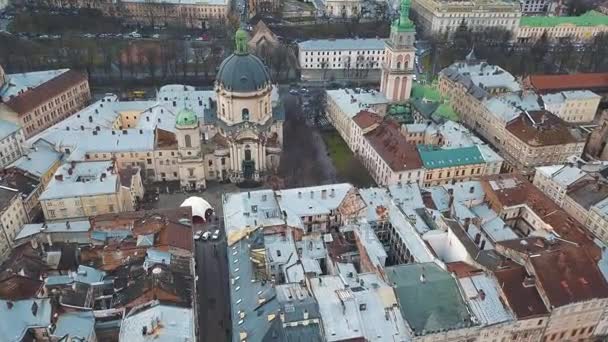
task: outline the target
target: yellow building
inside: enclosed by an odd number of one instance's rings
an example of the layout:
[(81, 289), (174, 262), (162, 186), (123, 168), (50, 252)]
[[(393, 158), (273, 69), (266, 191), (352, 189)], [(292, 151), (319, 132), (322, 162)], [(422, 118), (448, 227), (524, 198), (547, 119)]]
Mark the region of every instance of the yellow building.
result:
[(590, 11), (580, 16), (576, 17), (548, 16), (526, 16), (521, 18), (520, 24), (517, 33), (517, 39), (521, 42), (533, 41), (539, 38), (546, 33), (547, 37), (551, 40), (571, 39), (573, 41), (583, 41), (591, 39), (600, 33), (608, 32), (608, 16), (595, 11)]

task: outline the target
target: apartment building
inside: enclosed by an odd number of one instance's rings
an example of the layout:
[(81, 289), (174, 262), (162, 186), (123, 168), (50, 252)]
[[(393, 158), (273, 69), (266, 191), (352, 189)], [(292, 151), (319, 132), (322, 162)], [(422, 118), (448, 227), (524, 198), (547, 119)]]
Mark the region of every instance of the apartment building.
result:
[(0, 119), (0, 168), (4, 168), (22, 155), (22, 146), (24, 139), (23, 131), (20, 126), (12, 122)]
[[(86, 106), (91, 98), (87, 77), (82, 73), (67, 69), (32, 72), (17, 74), (9, 74), (0, 79), (0, 95), (3, 103), (0, 103), (0, 118), (18, 125), (22, 128), (25, 138), (32, 137), (68, 117)], [(4, 74), (0, 70), (0, 77)]]
[(337, 18), (350, 18), (357, 17), (362, 15), (362, 9), (365, 4), (360, 0), (324, 0), (319, 2), (315, 1), (313, 3), (317, 9), (320, 14), (328, 17)]
[(39, 198), (45, 218), (50, 221), (73, 219), (109, 213), (117, 213), (136, 210), (136, 201), (143, 198), (143, 187), (138, 169), (134, 168), (118, 171), (113, 162), (72, 162), (61, 166), (56, 172), (53, 179)]
[(447, 184), (459, 181), (467, 181), (481, 176), (485, 174), (485, 161), (477, 146), (448, 149), (444, 149), (426, 145), (418, 145), (417, 149), (423, 164), (425, 172), (424, 175), (424, 186), (426, 187), (443, 184)]
[(519, 27), (514, 32), (519, 42), (526, 42), (538, 40), (545, 33), (550, 40), (556, 41), (567, 39), (576, 42), (583, 42), (588, 41), (599, 34), (608, 31), (608, 16), (595, 11), (590, 11), (580, 16), (526, 16), (522, 17), (519, 23)]
[(520, 0), (522, 14), (527, 15), (537, 15), (546, 13), (550, 11), (553, 0)]
[(477, 59), (471, 51), (465, 61), (458, 62), (440, 72), (439, 79), (439, 89), (442, 94), (450, 99), (455, 111), (459, 113), (462, 122), (482, 136), (500, 151), (506, 162), (507, 169), (516, 169), (526, 174), (531, 174), (536, 166), (564, 163), (571, 155), (581, 156), (585, 143), (585, 137), (578, 131), (553, 114), (544, 109), (539, 102), (537, 94), (529, 91), (522, 91), (520, 86), (513, 76), (500, 67), (489, 65), (485, 62)]
[(381, 64), (384, 60), (385, 54), (384, 40), (377, 38), (363, 38), (359, 39), (333, 39), (309, 40), (298, 43), (298, 60), (301, 71), (302, 80), (310, 81), (364, 79), (371, 81), (379, 81)]
[(417, 25), (421, 27), (423, 34), (427, 35), (453, 33), (463, 21), (471, 30), (482, 30), (495, 27), (503, 29), (511, 32), (515, 35), (518, 31), (521, 15), (521, 9), (519, 4), (515, 1), (504, 1), (500, 0), (484, 1), (475, 1), (459, 2), (440, 0), (414, 0), (412, 3), (412, 11)]
[(22, 198), (22, 194), (18, 189), (5, 186), (0, 186), (0, 226), (1, 230), (0, 235), (0, 258), (3, 262), (13, 249), (13, 240), (23, 225), (29, 222), (29, 218), (26, 211)]
[(582, 90), (580, 91), (565, 91), (557, 93), (547, 94), (541, 96), (545, 109), (567, 122), (576, 123), (588, 123), (593, 121), (596, 115), (602, 97), (588, 90)]

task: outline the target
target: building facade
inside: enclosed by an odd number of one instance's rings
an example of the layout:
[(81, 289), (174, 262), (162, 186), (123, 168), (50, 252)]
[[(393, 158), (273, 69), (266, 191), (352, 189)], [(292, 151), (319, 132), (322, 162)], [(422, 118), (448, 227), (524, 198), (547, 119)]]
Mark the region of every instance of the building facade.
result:
[(535, 41), (545, 34), (551, 40), (558, 41), (567, 39), (576, 42), (582, 42), (592, 40), (598, 33), (608, 32), (608, 16), (595, 11), (591, 11), (577, 17), (547, 16), (536, 16), (522, 17), (516, 33), (517, 40), (521, 42)]
[(424, 35), (445, 34), (453, 33), (459, 26), (464, 21), (468, 28), (476, 31), (491, 28), (500, 28), (513, 33), (515, 35), (518, 31), (519, 23), (521, 16), (521, 10), (520, 6), (517, 2), (499, 1), (480, 1), (458, 2), (435, 0), (414, 0), (412, 3), (412, 11), (415, 17), (417, 25), (421, 27)]
[(1, 230), (0, 235), (0, 259), (3, 260), (7, 257), (12, 250), (13, 246), (13, 240), (23, 225), (29, 222), (29, 219), (23, 202), (21, 193), (16, 189), (3, 186), (0, 189), (2, 207), (0, 209), (0, 226)]
[(301, 70), (301, 74), (302, 80), (309, 81), (322, 81), (345, 80), (364, 79), (368, 81), (378, 81), (380, 78), (380, 69), (385, 57), (384, 41), (376, 38), (363, 38), (361, 39), (342, 39), (310, 40), (298, 43), (298, 60)]
[(595, 118), (602, 97), (588, 90), (583, 91), (565, 91), (557, 93), (542, 95), (542, 99), (546, 110), (547, 110), (559, 117), (566, 122), (579, 123), (592, 122)]
[(3, 81), (0, 81), (0, 96), (4, 102), (0, 104), (0, 118), (18, 124), (23, 130), (23, 134), (27, 139), (39, 133), (57, 123), (86, 106), (91, 98), (87, 77), (83, 74), (69, 69), (56, 70), (5, 75)]
[(390, 37), (385, 43), (385, 59), (382, 65), (382, 71), (380, 85), (380, 89), (391, 102), (403, 102), (409, 99), (411, 94), (415, 63), (415, 50), (414, 46), (415, 38), (415, 27), (413, 23), (409, 18), (410, 4), (410, 0), (405, 0), (401, 2), (400, 17), (391, 26)]
[(135, 210), (137, 201), (143, 199), (143, 187), (138, 168), (133, 172), (126, 170), (118, 171), (113, 162), (98, 161), (100, 162), (74, 162), (65, 164), (57, 170), (53, 179), (39, 198), (44, 216), (47, 221), (53, 221), (74, 219), (110, 213), (118, 213)]
[(22, 145), (25, 138), (23, 134), (23, 130), (16, 124), (12, 122), (4, 120), (0, 120), (0, 169), (5, 167), (17, 159), (22, 155)]

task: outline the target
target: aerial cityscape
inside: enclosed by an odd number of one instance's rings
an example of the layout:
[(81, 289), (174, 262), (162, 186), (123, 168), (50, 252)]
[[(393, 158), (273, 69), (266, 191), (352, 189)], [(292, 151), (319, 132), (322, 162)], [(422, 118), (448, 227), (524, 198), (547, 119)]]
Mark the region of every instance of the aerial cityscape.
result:
[(0, 342), (501, 342), (608, 342), (608, 2), (601, 0), (0, 0)]

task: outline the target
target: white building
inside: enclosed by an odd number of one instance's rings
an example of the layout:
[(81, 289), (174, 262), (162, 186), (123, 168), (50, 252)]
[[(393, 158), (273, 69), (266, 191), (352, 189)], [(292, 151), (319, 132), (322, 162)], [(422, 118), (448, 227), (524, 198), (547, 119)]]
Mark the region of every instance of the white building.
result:
[(584, 122), (592, 122), (594, 119), (602, 97), (588, 90), (581, 90), (579, 91), (565, 91), (558, 93), (542, 95), (542, 100), (546, 109), (567, 122), (579, 123)]
[(533, 14), (537, 15), (549, 12), (551, 10), (551, 6), (553, 2), (552, 0), (520, 0), (522, 14)]
[(302, 79), (307, 81), (316, 80), (325, 80), (358, 79), (363, 78), (378, 81), (380, 78), (380, 67), (385, 57), (384, 40), (376, 38), (364, 38), (362, 39), (334, 39), (310, 40), (298, 43), (298, 57), (299, 63), (302, 73)]
[(23, 131), (19, 125), (5, 120), (0, 120), (0, 168), (3, 168), (17, 159), (22, 155), (22, 147), (21, 145), (24, 141)]
[(511, 32), (515, 35), (517, 33), (521, 16), (520, 4), (514, 1), (490, 0), (492, 1), (474, 1), (460, 2), (436, 0), (414, 0), (412, 3), (412, 11), (415, 15), (417, 25), (421, 26), (424, 35), (452, 33), (457, 29), (460, 24), (464, 21), (468, 28), (476, 31), (494, 27), (501, 28)]
[(1, 231), (0, 236), (0, 260), (4, 260), (5, 257), (9, 255), (14, 245), (13, 240), (16, 236), (23, 225), (29, 222), (29, 219), (23, 202), (21, 193), (16, 189), (3, 186), (0, 189), (0, 227)]

